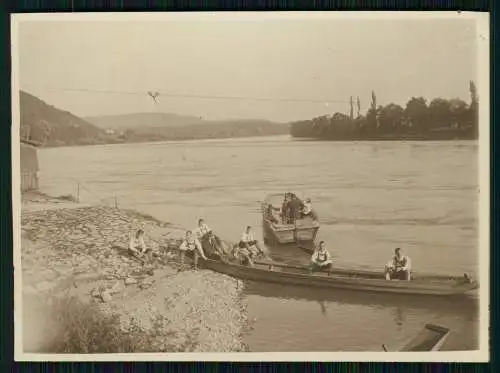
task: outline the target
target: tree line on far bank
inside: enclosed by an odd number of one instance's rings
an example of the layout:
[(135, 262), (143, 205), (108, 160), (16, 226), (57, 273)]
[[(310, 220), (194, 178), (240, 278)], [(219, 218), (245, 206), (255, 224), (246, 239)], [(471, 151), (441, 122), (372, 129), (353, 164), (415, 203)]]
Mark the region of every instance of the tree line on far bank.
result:
[(372, 91), (371, 104), (365, 115), (360, 115), (360, 101), (357, 97), (357, 115), (354, 117), (354, 106), (352, 96), (350, 100), (350, 111), (349, 115), (337, 112), (331, 116), (321, 116), (308, 120), (291, 123), (290, 132), (293, 137), (304, 137), (328, 140), (357, 140), (410, 139), (433, 140), (478, 139), (478, 99), (477, 90), (474, 82), (470, 81), (469, 87), (470, 95), (470, 102), (468, 103), (460, 99), (453, 99), (435, 98), (428, 103), (424, 97), (412, 97), (406, 104), (404, 108), (399, 105), (393, 103), (383, 106), (377, 105), (376, 93)]

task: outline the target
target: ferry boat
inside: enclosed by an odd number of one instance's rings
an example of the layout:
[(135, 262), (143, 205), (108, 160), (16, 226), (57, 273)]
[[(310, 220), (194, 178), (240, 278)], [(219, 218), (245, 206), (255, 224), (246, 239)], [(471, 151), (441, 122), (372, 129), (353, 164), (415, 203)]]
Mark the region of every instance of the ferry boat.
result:
[(261, 205), (264, 243), (271, 245), (298, 244), (302, 244), (307, 245), (315, 242), (320, 226), (317, 216), (314, 211), (310, 215), (296, 219), (293, 222), (285, 221), (281, 211), (284, 199), (284, 194), (269, 194), (264, 200)]

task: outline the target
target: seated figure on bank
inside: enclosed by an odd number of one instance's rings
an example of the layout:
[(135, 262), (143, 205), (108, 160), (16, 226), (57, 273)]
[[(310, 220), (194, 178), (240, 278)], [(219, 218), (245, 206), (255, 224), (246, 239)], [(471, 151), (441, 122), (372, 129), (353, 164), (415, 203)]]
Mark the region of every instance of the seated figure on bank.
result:
[(152, 250), (145, 245), (144, 238), (145, 234), (143, 229), (139, 229), (134, 233), (130, 232), (129, 239), (129, 244), (128, 251), (129, 249), (129, 254), (134, 256), (138, 258), (141, 258), (145, 256), (150, 260), (152, 259)]

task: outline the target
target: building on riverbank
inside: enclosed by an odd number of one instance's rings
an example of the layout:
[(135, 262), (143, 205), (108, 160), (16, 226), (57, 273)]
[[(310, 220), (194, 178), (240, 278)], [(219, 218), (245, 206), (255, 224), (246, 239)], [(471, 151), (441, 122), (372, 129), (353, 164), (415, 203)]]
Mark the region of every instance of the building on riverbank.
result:
[(38, 158), (38, 154), (37, 149), (39, 145), (38, 143), (28, 140), (21, 140), (20, 145), (20, 160), (21, 182), (21, 190), (22, 192), (34, 190), (37, 190), (39, 185), (39, 171), (40, 173)]

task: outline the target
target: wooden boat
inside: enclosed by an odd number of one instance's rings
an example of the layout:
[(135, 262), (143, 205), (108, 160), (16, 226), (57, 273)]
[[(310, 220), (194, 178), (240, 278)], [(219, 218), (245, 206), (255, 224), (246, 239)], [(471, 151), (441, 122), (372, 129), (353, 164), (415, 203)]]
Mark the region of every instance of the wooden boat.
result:
[(261, 209), (262, 213), (263, 235), (264, 243), (272, 245), (281, 244), (293, 244), (314, 242), (316, 238), (320, 225), (317, 219), (313, 219), (308, 217), (297, 219), (294, 224), (283, 224), (282, 219), (279, 213), (281, 210), (284, 196), (281, 194), (272, 194), (267, 196), (262, 203)]
[[(398, 351), (411, 351), (415, 352), (432, 351), (439, 351), (446, 340), (450, 332), (449, 328), (442, 326), (428, 323), (416, 336), (403, 347)], [(384, 351), (388, 351), (387, 346), (382, 344)]]
[(286, 284), (290, 286), (304, 286), (320, 288), (339, 289), (354, 291), (414, 295), (437, 296), (447, 296), (458, 295), (478, 288), (478, 284), (467, 277), (456, 277), (433, 275), (414, 275), (413, 281), (397, 280), (386, 280), (382, 272), (336, 268), (332, 269), (330, 274), (322, 272), (309, 273), (308, 267), (273, 262), (255, 261), (252, 267), (209, 259), (199, 261), (202, 267), (235, 277), (247, 280)]

